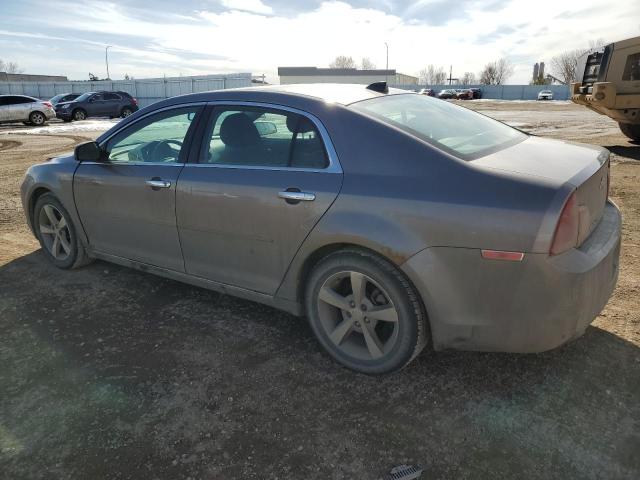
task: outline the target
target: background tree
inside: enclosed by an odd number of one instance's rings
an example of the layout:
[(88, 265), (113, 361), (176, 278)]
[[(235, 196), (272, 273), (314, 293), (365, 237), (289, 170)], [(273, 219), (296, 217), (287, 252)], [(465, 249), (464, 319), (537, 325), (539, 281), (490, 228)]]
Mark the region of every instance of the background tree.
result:
[(335, 58), (333, 62), (328, 66), (331, 68), (337, 69), (340, 68), (356, 68), (356, 64), (352, 57), (348, 56), (340, 55)]
[(363, 57), (361, 63), (361, 67), (359, 67), (363, 70), (371, 70), (376, 69), (376, 65), (367, 57)]
[(470, 72), (465, 72), (462, 77), (460, 81), (461, 85), (473, 85), (477, 83), (476, 77), (474, 73)]
[(565, 51), (555, 56), (551, 60), (551, 70), (553, 74), (568, 84), (576, 80), (576, 70), (579, 58), (588, 51), (595, 48), (599, 48), (605, 45), (604, 39), (600, 38), (589, 41), (589, 48), (577, 49)]
[(22, 73), (23, 71), (16, 62), (6, 62), (1, 59), (0, 60), (0, 71), (7, 73), (12, 74)]
[(426, 68), (422, 69), (419, 73), (419, 79), (421, 84), (430, 85), (439, 85), (444, 84), (447, 77), (446, 73), (442, 67), (437, 67), (430, 63)]
[(480, 83), (486, 85), (502, 85), (513, 75), (514, 67), (508, 59), (503, 57), (499, 60), (487, 63), (484, 67), (480, 74)]

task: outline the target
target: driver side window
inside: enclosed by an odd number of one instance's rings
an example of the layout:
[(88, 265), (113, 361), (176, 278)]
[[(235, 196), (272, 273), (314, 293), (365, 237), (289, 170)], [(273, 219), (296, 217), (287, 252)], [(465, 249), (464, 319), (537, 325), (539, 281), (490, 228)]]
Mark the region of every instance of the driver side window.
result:
[(162, 112), (135, 123), (116, 135), (108, 141), (106, 148), (108, 155), (109, 161), (119, 163), (123, 162), (130, 163), (184, 163), (186, 152), (182, 148), (184, 142), (190, 127), (201, 107), (186, 107)]

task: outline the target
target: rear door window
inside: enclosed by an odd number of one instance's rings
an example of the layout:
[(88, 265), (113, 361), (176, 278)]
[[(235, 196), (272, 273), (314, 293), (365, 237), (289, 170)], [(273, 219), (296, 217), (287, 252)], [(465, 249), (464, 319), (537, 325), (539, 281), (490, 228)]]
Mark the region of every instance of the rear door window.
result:
[(121, 98), (118, 94), (112, 93), (105, 93), (104, 95), (104, 99), (107, 100), (120, 100)]
[(314, 123), (305, 116), (290, 112), (267, 108), (230, 106), (231, 107), (216, 107), (205, 132), (204, 143), (200, 157), (200, 163), (231, 166), (318, 169), (325, 169), (329, 162), (322, 139)]

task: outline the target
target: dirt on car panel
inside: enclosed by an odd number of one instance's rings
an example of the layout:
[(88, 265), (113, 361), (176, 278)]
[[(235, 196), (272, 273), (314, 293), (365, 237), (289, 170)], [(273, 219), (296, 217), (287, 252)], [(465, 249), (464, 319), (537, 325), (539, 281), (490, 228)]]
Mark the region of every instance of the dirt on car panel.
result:
[[(101, 262), (73, 272), (56, 270), (45, 259), (24, 223), (17, 189), (27, 166), (70, 148), (71, 140), (27, 135), (1, 135), (0, 142), (17, 141), (23, 144), (0, 153), (0, 332), (0, 478), (26, 478), (291, 479), (372, 479), (382, 477), (394, 465), (419, 463), (426, 468), (422, 478), (596, 478), (637, 479), (640, 475), (640, 403), (640, 259), (640, 166), (637, 149), (615, 129), (580, 113), (586, 126), (581, 134), (573, 106), (466, 102), (517, 122), (529, 122), (531, 130), (606, 146), (613, 152), (611, 193), (624, 215), (620, 279), (614, 296), (585, 336), (555, 351), (535, 356), (452, 352), (426, 353), (398, 374), (373, 378), (344, 370), (320, 350), (306, 322), (271, 308)], [(553, 106), (540, 122), (530, 113)]]

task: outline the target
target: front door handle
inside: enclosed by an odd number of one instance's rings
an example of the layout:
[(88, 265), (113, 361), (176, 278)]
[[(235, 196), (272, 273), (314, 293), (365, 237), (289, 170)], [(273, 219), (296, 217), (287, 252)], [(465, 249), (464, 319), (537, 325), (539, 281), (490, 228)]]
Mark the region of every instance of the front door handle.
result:
[(278, 197), (286, 200), (291, 202), (308, 201), (314, 201), (316, 197), (314, 193), (303, 192), (299, 191), (281, 191), (278, 193)]
[(171, 182), (169, 181), (154, 178), (154, 179), (149, 180), (145, 181), (145, 184), (155, 190), (162, 188), (168, 188), (171, 186)]

